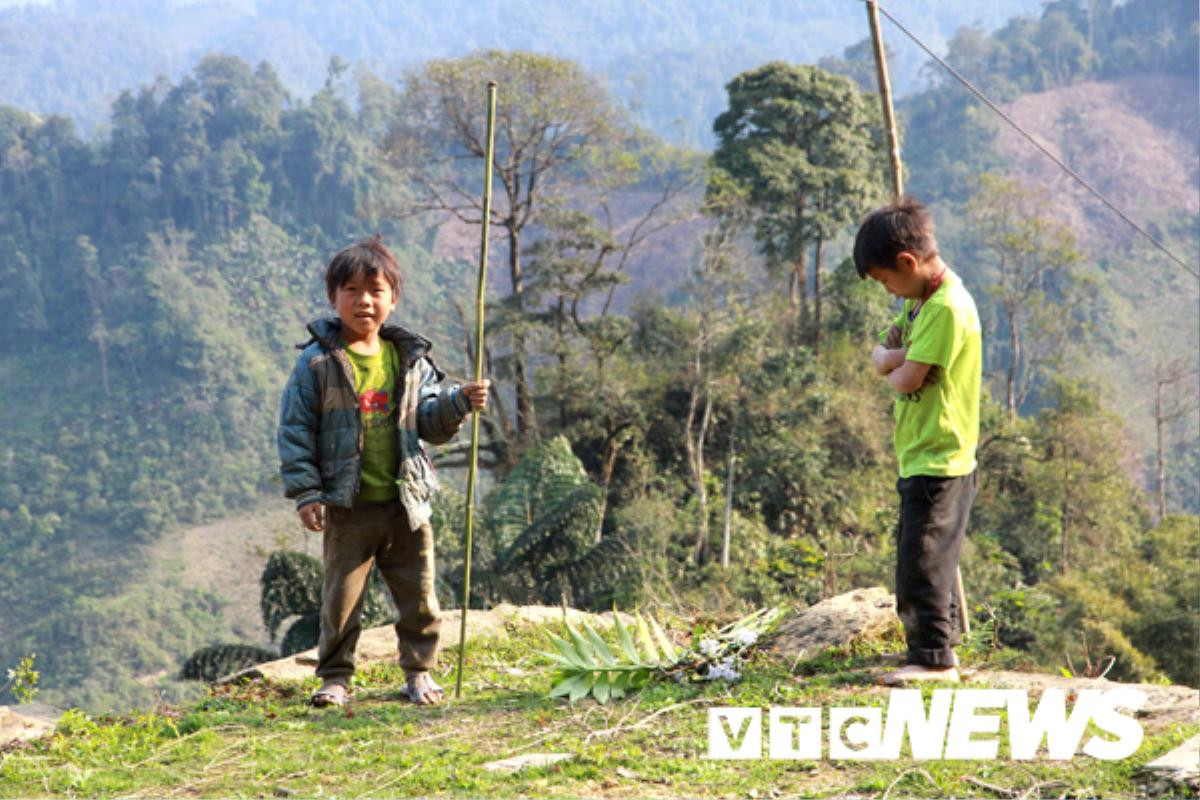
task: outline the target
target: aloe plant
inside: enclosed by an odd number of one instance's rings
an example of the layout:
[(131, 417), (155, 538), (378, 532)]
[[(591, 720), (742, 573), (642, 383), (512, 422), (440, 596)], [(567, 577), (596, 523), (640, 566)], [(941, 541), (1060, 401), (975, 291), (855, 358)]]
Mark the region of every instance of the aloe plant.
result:
[(617, 648), (610, 647), (586, 620), (582, 624), (582, 632), (565, 620), (566, 638), (546, 632), (556, 651), (543, 653), (558, 665), (557, 679), (550, 693), (551, 697), (566, 696), (571, 703), (591, 695), (600, 703), (621, 698), (654, 680), (690, 674), (700, 681), (721, 677), (731, 680), (739, 676), (735, 669), (741, 655), (760, 641), (783, 617), (778, 609), (762, 609), (707, 636), (701, 628), (693, 632), (693, 648), (682, 648), (676, 645), (653, 615), (645, 617), (636, 611), (632, 631), (614, 607), (614, 626), (617, 636)]

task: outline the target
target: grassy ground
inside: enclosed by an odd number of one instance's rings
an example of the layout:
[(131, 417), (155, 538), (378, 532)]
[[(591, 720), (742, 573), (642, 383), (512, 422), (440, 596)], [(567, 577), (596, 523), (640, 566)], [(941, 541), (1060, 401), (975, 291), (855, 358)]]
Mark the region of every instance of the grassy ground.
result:
[[(758, 656), (737, 684), (655, 684), (629, 698), (602, 706), (589, 699), (573, 705), (546, 697), (552, 681), (552, 663), (537, 652), (550, 648), (538, 628), (513, 626), (510, 635), (470, 643), (463, 699), (432, 708), (410, 706), (397, 695), (403, 676), (396, 666), (375, 663), (359, 673), (354, 701), (348, 708), (316, 710), (306, 704), (316, 680), (286, 683), (257, 682), (213, 689), (202, 701), (185, 708), (166, 707), (133, 717), (93, 718), (69, 711), (52, 737), (7, 747), (0, 755), (0, 797), (166, 797), (417, 796), (458, 797), (647, 797), (922, 796), (1038, 797), (1137, 796), (1136, 769), (1194, 734), (1196, 725), (1151, 732), (1134, 758), (1107, 763), (1080, 756), (1071, 762), (994, 762), (716, 761), (706, 759), (706, 709), (710, 706), (818, 706), (886, 704), (887, 691), (872, 684), (881, 644), (832, 651), (792, 669)], [(570, 753), (572, 760), (506, 775), (482, 768), (489, 761), (530, 753)], [(456, 651), (444, 652), (443, 664), (456, 664)]]

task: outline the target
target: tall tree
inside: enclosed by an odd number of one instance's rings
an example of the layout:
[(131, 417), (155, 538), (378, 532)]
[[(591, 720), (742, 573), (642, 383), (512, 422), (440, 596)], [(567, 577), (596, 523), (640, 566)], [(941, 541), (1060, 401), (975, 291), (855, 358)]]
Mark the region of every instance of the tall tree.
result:
[(629, 380), (628, 346), (634, 327), (617, 302), (616, 292), (625, 282), (633, 257), (653, 236), (694, 216), (694, 190), (700, 181), (702, 161), (694, 154), (656, 143), (647, 135), (626, 143), (627, 150), (610, 154), (609, 163), (589, 180), (588, 212), (556, 203), (543, 213), (542, 237), (528, 248), (528, 276), (525, 324), (542, 335), (554, 360), (553, 378), (545, 383), (557, 411), (557, 429), (570, 432), (577, 443), (595, 440), (601, 453), (600, 482), (606, 496), (602, 512), (607, 512), (608, 492), (621, 447), (632, 438), (645, 416), (636, 383)]
[[(518, 318), (526, 311), (526, 277), (522, 259), (524, 238), (529, 227), (538, 222), (548, 197), (563, 196), (587, 177), (583, 157), (617, 147), (630, 128), (627, 118), (603, 87), (571, 61), (523, 52), (504, 52), (491, 50), (461, 58), (430, 61), (406, 76), (398, 113), (384, 141), (388, 157), (415, 185), (416, 196), (403, 210), (440, 212), (472, 225), (482, 224), (477, 160), (484, 158), (485, 109), (481, 99), (486, 81), (496, 79), (502, 88), (497, 112), (495, 176), (502, 188), (492, 207), (492, 223), (507, 242), (508, 303)], [(538, 428), (528, 363), (527, 332), (515, 325), (511, 331), (511, 367), (516, 396), (518, 432), (524, 440), (536, 437)]]
[(731, 409), (727, 425), (726, 502), (721, 555), (722, 568), (728, 568), (730, 526), (732, 510), (734, 448), (736, 437), (737, 394), (740, 386), (739, 366), (757, 355), (742, 349), (754, 344), (755, 336), (746, 334), (749, 301), (746, 276), (736, 252), (737, 240), (750, 215), (745, 188), (720, 169), (710, 171), (705, 212), (714, 222), (704, 238), (704, 250), (685, 288), (689, 308), (683, 315), (685, 378), (688, 394), (687, 414), (682, 427), (690, 480), (697, 507), (697, 525), (691, 554), (698, 565), (706, 561), (709, 535), (708, 494), (706, 476), (705, 445), (712, 425), (714, 402)]
[(1051, 218), (1049, 200), (1044, 192), (993, 173), (980, 175), (978, 190), (968, 204), (968, 216), (977, 227), (984, 256), (994, 269), (988, 294), (996, 301), (1007, 336), (1007, 354), (1003, 392), (1011, 426), (1037, 379), (1045, 368), (1061, 364), (1070, 336), (1081, 328), (1078, 316), (1086, 283), (1079, 269), (1083, 260), (1070, 229)]
[(1154, 366), (1154, 411), (1156, 442), (1156, 480), (1158, 520), (1161, 524), (1166, 517), (1166, 462), (1164, 442), (1166, 426), (1175, 421), (1194, 414), (1197, 404), (1197, 390), (1195, 384), (1196, 370), (1181, 358), (1157, 361)]
[[(741, 74), (728, 84), (729, 107), (713, 123), (719, 142), (713, 157), (714, 164), (747, 186), (748, 197), (755, 214), (755, 235), (770, 269), (787, 273), (789, 305), (805, 329), (809, 318), (807, 249), (815, 245), (818, 272), (821, 266), (824, 242), (855, 218), (870, 202), (866, 195), (872, 182), (873, 159), (870, 104), (851, 80), (814, 67), (774, 62)], [(821, 287), (819, 275), (814, 288)]]

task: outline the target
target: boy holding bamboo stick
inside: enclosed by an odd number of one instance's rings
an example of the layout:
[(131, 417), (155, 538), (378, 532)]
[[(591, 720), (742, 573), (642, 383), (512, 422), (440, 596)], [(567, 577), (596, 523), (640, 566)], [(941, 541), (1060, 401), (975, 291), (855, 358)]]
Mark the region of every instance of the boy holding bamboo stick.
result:
[(428, 357), (430, 341), (385, 321), (395, 308), (403, 284), (396, 260), (378, 235), (339, 251), (324, 271), (328, 298), (337, 315), (308, 325), (311, 339), (305, 344), (282, 397), (278, 441), (285, 495), (295, 499), (298, 516), (308, 530), (323, 531), (323, 580), (317, 674), (323, 683), (311, 700), (316, 706), (343, 705), (348, 698), (363, 603), (372, 562), (379, 570), (400, 614), (395, 627), (406, 684), (402, 691), (414, 704), (440, 703), (445, 695), (429, 674), (436, 661), (441, 614), (434, 589), (435, 575), (430, 499), (437, 482), (420, 440), (440, 445), (454, 437), (468, 412), (485, 408), (489, 381), (443, 386), (443, 374)]

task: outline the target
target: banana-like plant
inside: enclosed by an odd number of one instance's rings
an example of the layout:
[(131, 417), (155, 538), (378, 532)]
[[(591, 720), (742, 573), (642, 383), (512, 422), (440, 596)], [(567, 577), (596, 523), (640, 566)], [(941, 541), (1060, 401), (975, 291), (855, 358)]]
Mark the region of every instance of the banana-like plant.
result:
[(519, 602), (559, 603), (565, 595), (569, 603), (586, 608), (605, 604), (615, 593), (614, 586), (634, 568), (620, 535), (611, 535), (598, 542), (594, 541), (604, 507), (603, 489), (591, 482), (567, 439), (560, 434), (534, 447), (484, 501), (484, 526), (493, 560), (485, 567), (480, 582), (496, 597)]
[(550, 693), (551, 697), (565, 696), (572, 703), (590, 695), (603, 704), (611, 698), (619, 699), (655, 680), (673, 677), (681, 679), (690, 674), (697, 680), (736, 679), (739, 674), (733, 669), (742, 654), (755, 645), (778, 624), (784, 613), (778, 609), (759, 610), (709, 635), (699, 628), (693, 634), (693, 648), (682, 648), (676, 645), (653, 615), (644, 617), (638, 611), (631, 629), (614, 606), (614, 625), (618, 646), (611, 648), (585, 619), (581, 632), (565, 620), (566, 638), (546, 632), (556, 651), (543, 653), (558, 665), (557, 679)]

